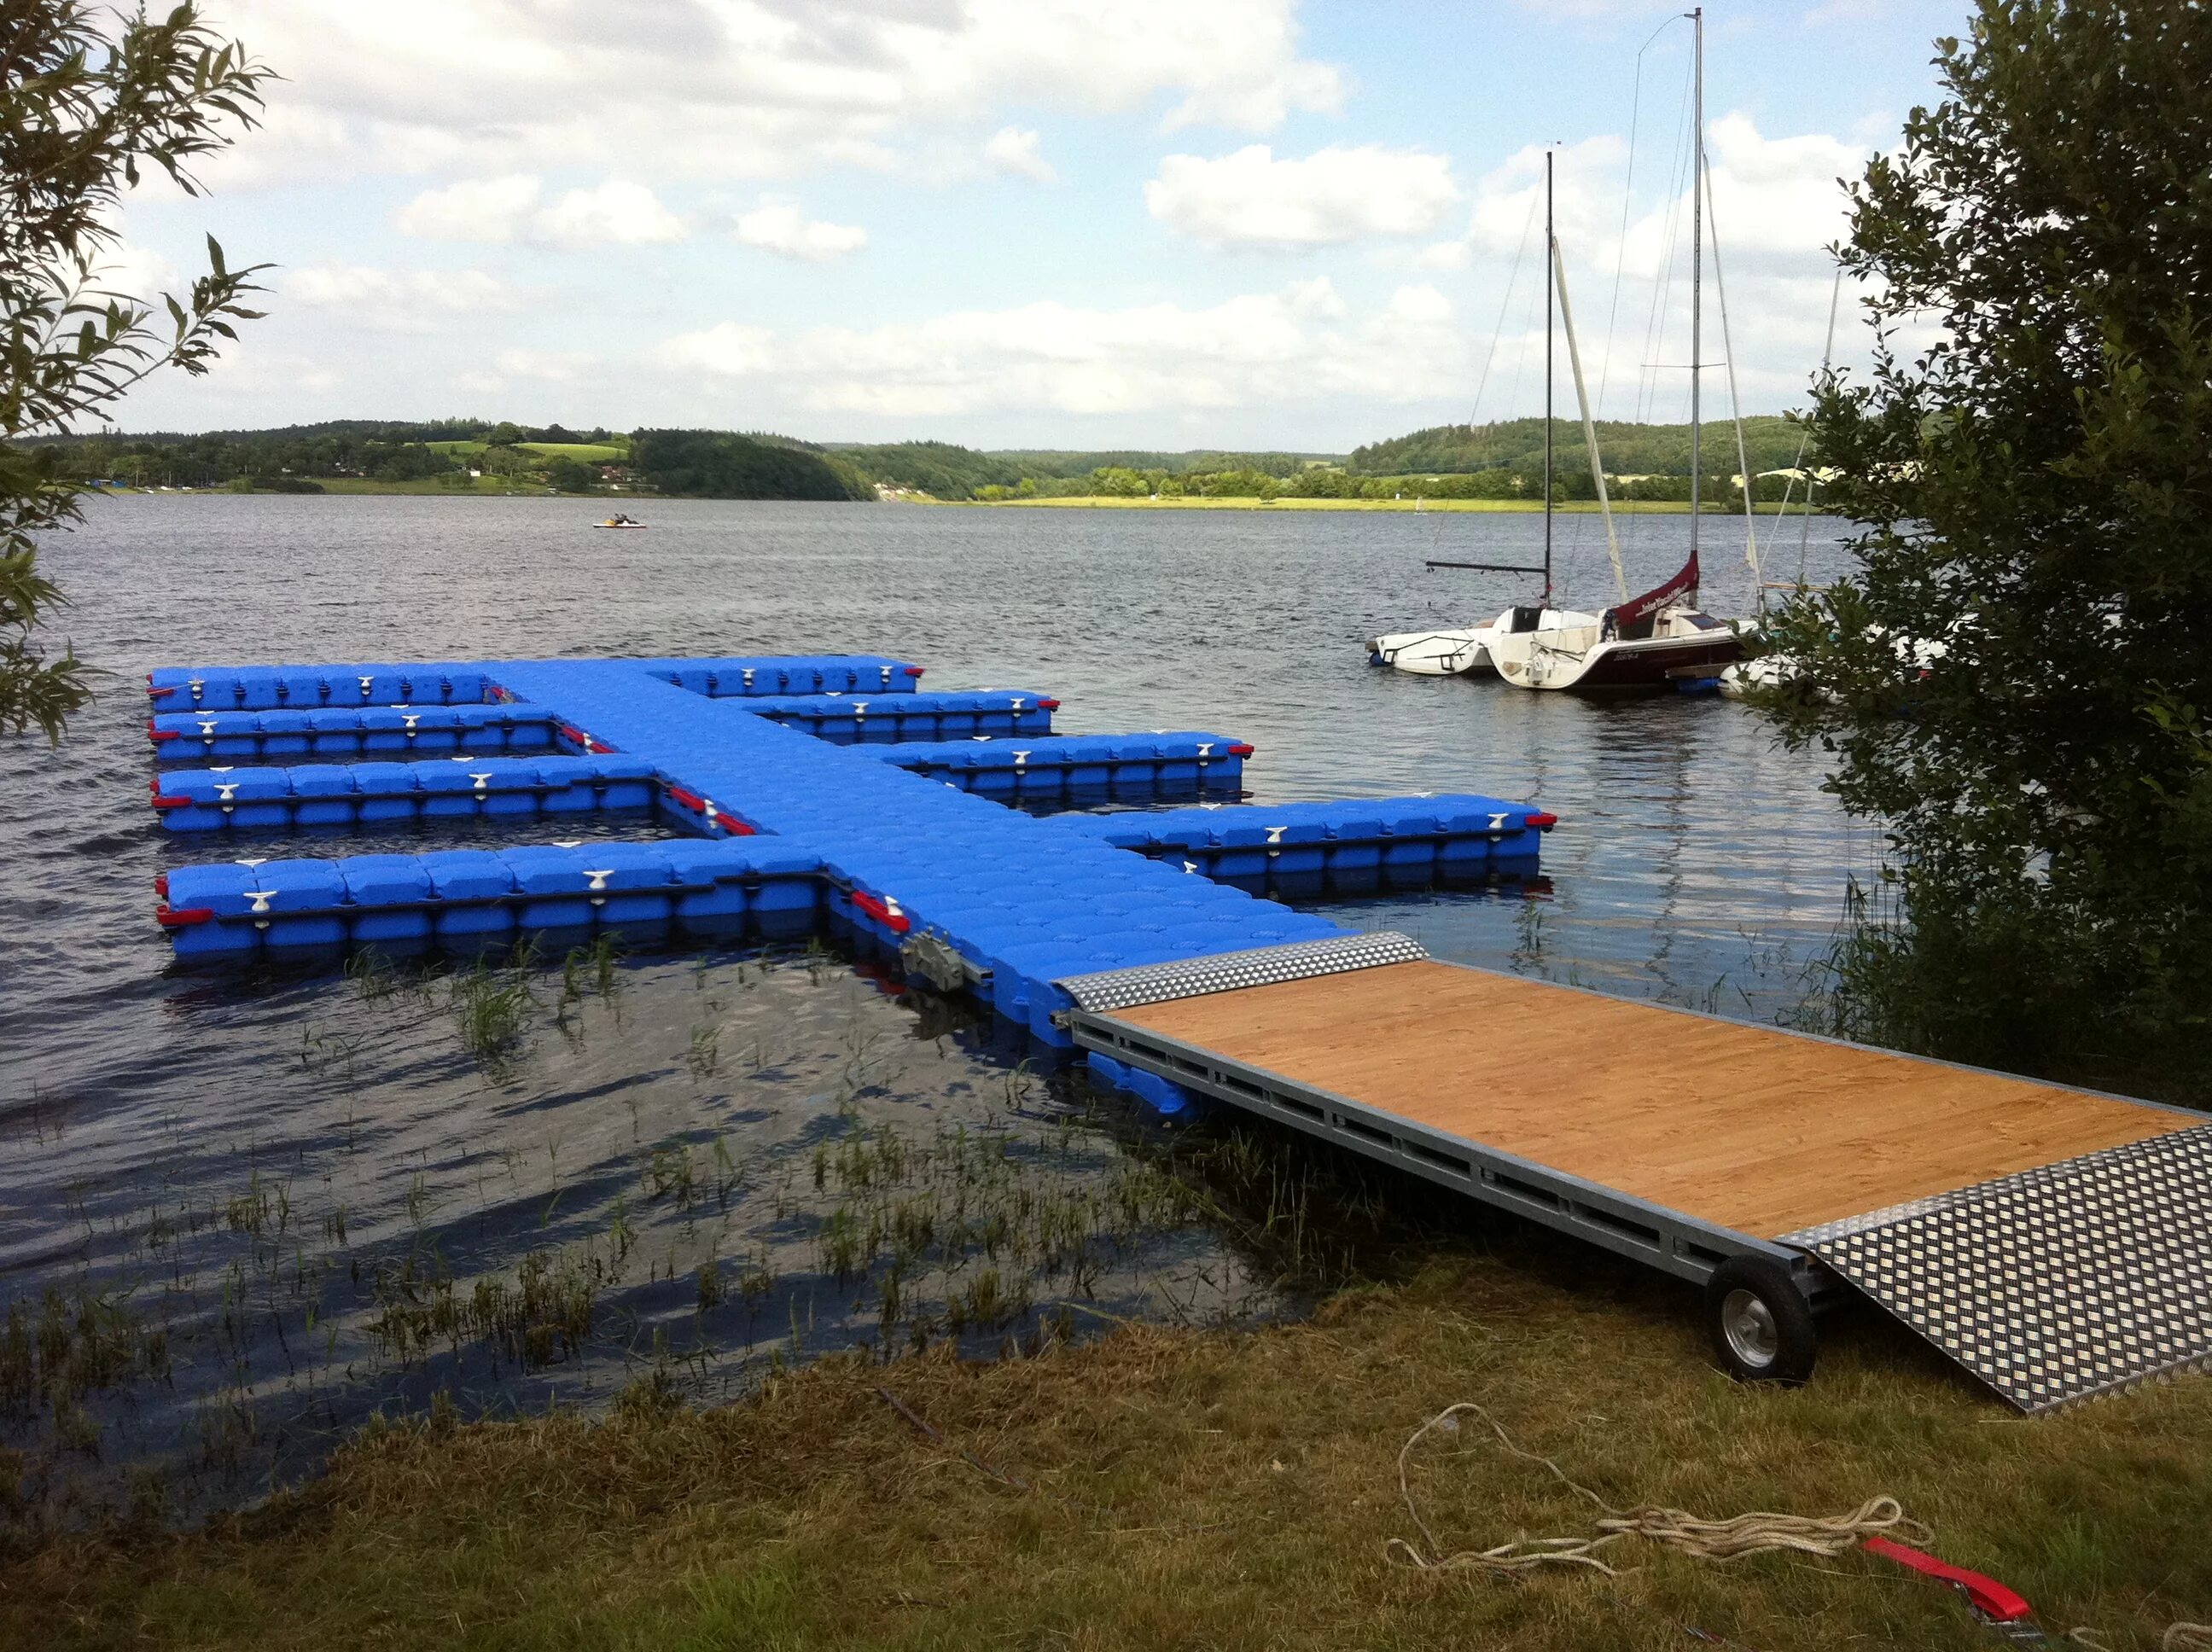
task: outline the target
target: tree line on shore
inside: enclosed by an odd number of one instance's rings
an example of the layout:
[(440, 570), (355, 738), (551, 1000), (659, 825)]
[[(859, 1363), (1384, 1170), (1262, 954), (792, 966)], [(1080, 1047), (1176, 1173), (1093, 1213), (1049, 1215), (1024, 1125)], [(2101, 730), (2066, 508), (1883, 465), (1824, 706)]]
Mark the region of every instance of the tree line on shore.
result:
[[(1022, 450), (994, 452), (939, 441), (822, 445), (768, 432), (658, 429), (622, 434), (457, 417), (416, 422), (337, 421), (270, 430), (51, 437), (30, 450), (60, 474), (83, 483), (311, 493), (332, 482), (535, 488), (582, 493), (614, 484), (673, 496), (864, 500), (901, 492), (941, 500), (1001, 501), (1067, 496), (1487, 500), (1531, 500), (1542, 497), (1542, 421), (1450, 428), (1466, 438), (1452, 446), (1431, 430), (1341, 456), (1291, 452)], [(1687, 427), (1607, 426), (1644, 472), (1608, 458), (1608, 492), (1621, 501), (1686, 501), (1689, 492)], [(1565, 501), (1595, 498), (1579, 427), (1557, 422), (1553, 496)], [(1765, 419), (1752, 455), (1754, 471), (1779, 469), (1797, 456), (1799, 434), (1785, 419)], [(1739, 502), (1732, 446), (1709, 445), (1704, 498)], [(1779, 497), (1779, 482), (1759, 486), (1759, 498)]]

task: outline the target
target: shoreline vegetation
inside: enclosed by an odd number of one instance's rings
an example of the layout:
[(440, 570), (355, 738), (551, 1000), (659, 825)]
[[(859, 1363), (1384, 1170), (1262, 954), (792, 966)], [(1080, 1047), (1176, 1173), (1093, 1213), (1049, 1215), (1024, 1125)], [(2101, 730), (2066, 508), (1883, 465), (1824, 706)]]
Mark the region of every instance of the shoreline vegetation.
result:
[[(921, 501), (918, 502), (1001, 508), (1012, 507), (1203, 510), (1231, 509), (1302, 512), (1390, 511), (1433, 513), (1541, 513), (1541, 499), (1474, 500), (1425, 498), (1354, 499), (1243, 495), (1136, 497), (1086, 495), (1062, 496), (962, 501)], [(1689, 514), (1686, 501), (1615, 501), (1611, 507), (1617, 515)], [(1555, 501), (1554, 510), (1560, 513), (1597, 515), (1601, 508), (1595, 501)], [(1741, 515), (1741, 501), (1733, 504), (1707, 503), (1700, 514)], [(1780, 502), (1759, 501), (1753, 508), (1759, 516), (1782, 515)], [(1787, 510), (1792, 517), (1802, 513), (1802, 507), (1793, 503)]]
[[(979, 508), (1255, 510), (1282, 512), (1362, 512), (1541, 513), (1541, 500), (1339, 499), (1246, 495), (1142, 497), (1091, 495), (981, 500), (943, 500), (923, 495), (894, 496), (890, 503)], [(269, 488), (158, 489), (120, 488), (101, 490), (114, 496), (222, 497), (292, 495), (475, 497), (571, 499), (582, 496), (546, 488), (494, 485), (490, 477), (466, 489), (427, 482), (387, 482), (362, 477), (325, 480), (312, 495), (299, 490)], [(1612, 509), (1619, 515), (1685, 515), (1690, 513), (1686, 501), (1614, 501)], [(1802, 505), (1760, 501), (1753, 507), (1760, 518), (1802, 515)], [(1595, 515), (1600, 508), (1594, 501), (1559, 501), (1553, 507), (1560, 514)], [(1742, 505), (1707, 503), (1703, 515), (1741, 516)], [(698, 497), (635, 492), (623, 496), (642, 503), (670, 497)]]
[[(1539, 418), (1431, 428), (1339, 454), (1279, 452), (980, 450), (936, 440), (873, 444), (811, 442), (770, 433), (665, 428), (621, 433), (449, 418), (411, 424), (341, 420), (274, 430), (72, 436), (24, 445), (30, 458), (58, 481), (90, 491), (480, 495), (556, 494), (597, 496), (1227, 507), (1521, 510), (1541, 507), (1547, 431)], [(1612, 500), (1623, 512), (1687, 507), (1691, 447), (1686, 426), (1606, 422), (1599, 427)], [(1802, 432), (1790, 418), (1767, 415), (1745, 421), (1751, 495), (1762, 504), (1802, 503), (1816, 472), (1806, 467)], [(1555, 464), (1551, 496), (1563, 507), (1595, 507), (1596, 485), (1578, 456)], [(1746, 482), (1732, 470), (1705, 474), (1701, 492), (1717, 513), (1741, 509)], [(1582, 454), (1581, 426), (1554, 420), (1549, 434), (1555, 456)]]
[[(1887, 1322), (1861, 1314), (1832, 1338), (1815, 1384), (1796, 1392), (1736, 1386), (1705, 1363), (1680, 1288), (1500, 1229), (1491, 1256), (1446, 1242), (1408, 1278), (1340, 1292), (1299, 1321), (1210, 1330), (1121, 1325), (1093, 1342), (1046, 1341), (986, 1363), (933, 1354), (821, 1360), (727, 1407), (695, 1412), (642, 1380), (596, 1423), (572, 1412), (465, 1425), (442, 1416), (368, 1429), (311, 1483), (192, 1533), (145, 1523), (58, 1539), (15, 1558), (0, 1600), (0, 1643), (49, 1648), (570, 1647), (951, 1648), (993, 1643), (1257, 1648), (1449, 1644), (1670, 1649), (1698, 1639), (1784, 1651), (1854, 1643), (1968, 1651), (1989, 1636), (1948, 1590), (1849, 1547), (1832, 1557), (1772, 1552), (1716, 1565), (1630, 1537), (1601, 1552), (1620, 1576), (1564, 1565), (1506, 1578), (1468, 1564), (1422, 1570), (1394, 1541), (1430, 1560), (1518, 1540), (1593, 1535), (1600, 1514), (1568, 1479), (1616, 1509), (1677, 1508), (1717, 1520), (1757, 1509), (1834, 1518), (1893, 1496), (1936, 1552), (2021, 1590), (2056, 1642), (2077, 1624), (2142, 1648), (2210, 1603), (2212, 1382), (2172, 1381), (2037, 1420), (2005, 1412)], [(1406, 1451), (1421, 1424), (1466, 1400), (1482, 1406)]]

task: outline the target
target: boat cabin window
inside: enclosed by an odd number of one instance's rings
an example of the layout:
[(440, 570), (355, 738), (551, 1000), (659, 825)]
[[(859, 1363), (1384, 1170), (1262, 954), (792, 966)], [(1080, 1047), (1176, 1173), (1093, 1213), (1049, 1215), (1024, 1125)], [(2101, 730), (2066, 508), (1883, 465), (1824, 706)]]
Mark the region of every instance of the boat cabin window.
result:
[(1540, 606), (1516, 605), (1511, 609), (1510, 622), (1507, 628), (1509, 634), (1533, 632), (1538, 629), (1542, 611)]

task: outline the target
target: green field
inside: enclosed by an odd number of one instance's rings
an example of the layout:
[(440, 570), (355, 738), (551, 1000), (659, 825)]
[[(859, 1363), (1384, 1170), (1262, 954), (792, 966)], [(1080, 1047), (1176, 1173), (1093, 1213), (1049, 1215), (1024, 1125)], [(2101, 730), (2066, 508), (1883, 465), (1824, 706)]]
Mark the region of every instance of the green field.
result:
[[(1076, 495), (986, 501), (933, 501), (1000, 508), (1065, 508), (1310, 511), (1379, 511), (1510, 513), (1541, 513), (1540, 501), (1523, 500), (1384, 500), (1286, 497), (1268, 501), (1253, 497)], [(1680, 501), (1619, 501), (1611, 507), (1617, 515), (1687, 514), (1688, 504)], [(1553, 507), (1559, 513), (1598, 513), (1599, 507), (1594, 501), (1558, 501)], [(1739, 513), (1737, 508), (1707, 505), (1706, 514)], [(1779, 506), (1762, 504), (1758, 507), (1761, 515), (1779, 514)]]
[[(585, 463), (603, 464), (624, 462), (631, 456), (628, 439), (620, 437), (604, 443), (566, 443), (520, 442), (514, 445), (518, 451), (530, 452), (547, 459), (567, 458)], [(481, 440), (454, 440), (422, 444), (434, 451), (456, 458), (477, 456), (486, 452), (488, 444)]]
[(567, 458), (585, 463), (601, 464), (623, 462), (631, 456), (628, 440), (604, 443), (557, 443), (523, 442), (515, 444), (518, 450), (534, 453), (547, 459)]
[(435, 479), (410, 482), (387, 482), (360, 477), (317, 478), (325, 492), (331, 495), (544, 495), (549, 490), (542, 481), (531, 477), (501, 477), (487, 475), (455, 483)]

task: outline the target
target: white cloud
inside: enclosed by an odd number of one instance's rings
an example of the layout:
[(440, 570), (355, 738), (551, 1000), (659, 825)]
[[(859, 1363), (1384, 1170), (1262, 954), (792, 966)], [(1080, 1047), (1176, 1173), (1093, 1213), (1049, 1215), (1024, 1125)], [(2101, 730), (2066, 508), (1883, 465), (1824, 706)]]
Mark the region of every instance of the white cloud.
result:
[[(1707, 146), (1715, 221), (1723, 256), (1733, 268), (1803, 269), (1828, 265), (1824, 248), (1845, 231), (1844, 197), (1836, 180), (1864, 169), (1867, 149), (1827, 133), (1768, 138), (1745, 113), (1730, 113), (1710, 123)], [(1599, 137), (1556, 151), (1555, 218), (1566, 255), (1612, 270), (1626, 249), (1627, 273), (1649, 280), (1671, 256), (1687, 256), (1688, 196), (1654, 197), (1642, 187), (1623, 226), (1623, 185), (1629, 150), (1618, 137)], [(1474, 191), (1468, 228), (1461, 237), (1425, 248), (1419, 261), (1433, 267), (1462, 267), (1472, 262), (1511, 258), (1528, 235), (1530, 248), (1540, 246), (1544, 151), (1534, 148), (1522, 150), (1480, 181)]]
[(1157, 110), (1163, 125), (1270, 131), (1294, 112), (1335, 112), (1345, 91), (1339, 70), (1301, 54), (1293, 0), (597, 0), (588, 4), (523, 0), (227, 0), (222, 21), (289, 78), (270, 88), (270, 131), (210, 166), (210, 179), (229, 188), (358, 171), (495, 173), (586, 167), (728, 179), (783, 177), (822, 166), (891, 164), (918, 137), (971, 125), (980, 112), (1007, 104), (1122, 112)]
[(96, 256), (92, 278), (96, 289), (148, 302), (161, 293), (179, 294), (190, 284), (183, 271), (161, 252), (130, 241), (126, 236)]
[(1008, 126), (997, 132), (985, 143), (982, 155), (987, 164), (995, 171), (1010, 175), (1025, 177), (1040, 183), (1049, 184), (1058, 181), (1056, 171), (1041, 155), (1041, 134), (1034, 130)]
[(576, 383), (600, 364), (591, 354), (514, 348), (501, 350), (489, 367), (455, 374), (449, 381), (455, 389), (472, 394), (497, 395), (511, 390), (518, 380), (544, 385), (568, 385)]
[(644, 185), (611, 179), (595, 187), (569, 190), (551, 203), (539, 207), (544, 185), (535, 174), (517, 173), (459, 182), (419, 194), (395, 214), (394, 223), (402, 233), (426, 239), (489, 243), (523, 241), (560, 249), (585, 250), (609, 246), (671, 243), (688, 238), (687, 226)]
[(313, 309), (343, 310), (349, 320), (383, 331), (422, 333), (434, 330), (435, 319), (443, 315), (510, 309), (517, 301), (511, 288), (483, 271), (388, 270), (337, 263), (289, 270), (278, 282), (280, 298)]
[(653, 358), (660, 366), (684, 370), (696, 369), (730, 378), (773, 372), (777, 362), (775, 335), (768, 330), (726, 321), (707, 330), (670, 339), (656, 349)]
[(673, 243), (686, 239), (689, 233), (683, 221), (664, 206), (650, 189), (635, 183), (613, 179), (595, 188), (571, 190), (530, 218), (529, 239), (542, 245), (574, 250), (589, 250), (605, 246)]
[(553, 383), (574, 382), (584, 371), (595, 364), (595, 358), (587, 353), (551, 351), (511, 348), (498, 354), (494, 365), (501, 378), (523, 378)]
[(865, 329), (826, 326), (787, 337), (735, 322), (669, 339), (654, 352), (653, 363), (675, 376), (712, 375), (814, 411), (921, 417), (1042, 408), (1074, 415), (1157, 413), (1179, 410), (1266, 409), (1352, 397), (1401, 404), (1446, 393), (1465, 380), (1468, 357), (1447, 301), (1432, 286), (1404, 287), (1378, 311), (1356, 320), (1329, 280), (1318, 278), (1196, 309), (1166, 302), (1109, 311), (1045, 301), (1005, 310), (951, 313), (908, 325)]
[(1432, 231), (1457, 195), (1448, 157), (1422, 151), (1390, 149), (1380, 146), (1328, 147), (1304, 158), (1276, 158), (1267, 145), (1255, 143), (1215, 160), (1182, 154), (1168, 155), (1144, 191), (1151, 215), (1185, 235), (1218, 246), (1297, 248), (1341, 244), (1371, 236), (1405, 237)]
[(790, 258), (812, 262), (828, 262), (860, 250), (867, 244), (867, 232), (863, 228), (805, 219), (794, 202), (771, 200), (737, 219), (732, 234), (738, 241)]
[(463, 181), (419, 194), (394, 216), (395, 226), (404, 234), (419, 238), (459, 241), (501, 243), (517, 240), (539, 198), (542, 185), (531, 174), (512, 174), (501, 177)]
[[(1863, 170), (1869, 150), (1843, 137), (1821, 132), (1769, 138), (1747, 114), (1731, 113), (1709, 124), (1708, 143), (1713, 215), (1740, 386), (1747, 410), (1801, 404), (1823, 346), (1834, 266), (1825, 248), (1846, 234), (1844, 197), (1836, 180)], [(1626, 143), (1607, 136), (1557, 151), (1556, 216), (1594, 395), (1603, 386), (1602, 416), (1675, 420), (1686, 416), (1688, 299), (1689, 197), (1650, 187), (1639, 173), (1636, 198), (1623, 213)], [(1413, 262), (1430, 268), (1474, 269), (1501, 296), (1509, 268), (1521, 259), (1509, 315), (1492, 295), (1478, 318), (1486, 356), (1492, 327), (1500, 331), (1480, 416), (1525, 410), (1541, 375), (1543, 150), (1532, 148), (1515, 155), (1474, 185), (1467, 231), (1424, 250)], [(1863, 361), (1865, 335), (1848, 293), (1838, 327), (1838, 361)], [(1720, 318), (1711, 250), (1706, 263), (1705, 360), (1720, 360)], [(1705, 377), (1707, 412), (1725, 411), (1727, 378), (1717, 371)]]

